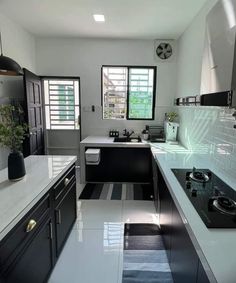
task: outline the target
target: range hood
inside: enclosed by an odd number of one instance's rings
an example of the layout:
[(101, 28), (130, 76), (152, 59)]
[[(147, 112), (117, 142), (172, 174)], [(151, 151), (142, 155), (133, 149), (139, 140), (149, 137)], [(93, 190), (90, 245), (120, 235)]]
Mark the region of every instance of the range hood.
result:
[(200, 105), (221, 106), (227, 106), (236, 107), (236, 53), (235, 49), (236, 45), (235, 43), (236, 33), (236, 0), (219, 0), (207, 16), (206, 23), (206, 29), (205, 40), (202, 64), (201, 85), (201, 98)]

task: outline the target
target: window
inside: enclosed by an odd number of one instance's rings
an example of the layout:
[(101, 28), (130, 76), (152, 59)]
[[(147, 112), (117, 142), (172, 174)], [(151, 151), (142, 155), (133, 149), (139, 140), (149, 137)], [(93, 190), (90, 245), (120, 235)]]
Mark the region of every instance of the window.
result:
[(103, 110), (103, 119), (109, 119), (150, 120), (154, 120), (155, 94), (155, 89), (156, 67), (138, 67), (116, 66), (102, 66), (102, 88)]
[(46, 127), (48, 129), (79, 129), (79, 79), (62, 78), (43, 78), (44, 95), (45, 105)]

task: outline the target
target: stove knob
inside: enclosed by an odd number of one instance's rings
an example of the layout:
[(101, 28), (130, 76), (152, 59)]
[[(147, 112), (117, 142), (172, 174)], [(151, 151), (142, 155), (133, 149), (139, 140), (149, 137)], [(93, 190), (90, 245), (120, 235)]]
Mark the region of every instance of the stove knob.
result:
[(190, 172), (187, 172), (186, 175), (186, 181), (189, 181), (190, 179)]
[(188, 181), (186, 183), (186, 188), (189, 189), (191, 188), (191, 183), (192, 182)]
[(192, 197), (197, 197), (197, 190), (195, 189), (193, 189), (191, 193)]

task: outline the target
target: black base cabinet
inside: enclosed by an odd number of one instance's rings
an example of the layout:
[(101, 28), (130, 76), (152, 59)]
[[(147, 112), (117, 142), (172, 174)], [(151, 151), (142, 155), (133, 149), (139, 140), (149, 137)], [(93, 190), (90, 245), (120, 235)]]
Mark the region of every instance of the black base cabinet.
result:
[(76, 202), (74, 201), (76, 198), (76, 185), (75, 180), (72, 185), (70, 187), (67, 192), (63, 197), (55, 209), (55, 216), (56, 224), (55, 222), (56, 232), (56, 253), (58, 257), (63, 247), (69, 233), (74, 223), (76, 216)]
[(163, 239), (166, 250), (167, 256), (170, 263), (171, 257), (171, 243), (172, 223), (172, 212), (173, 202), (171, 198), (170, 194), (167, 188), (164, 180), (162, 176), (158, 170), (158, 173), (157, 178), (158, 184), (157, 188), (159, 192), (160, 204), (160, 222)]
[(23, 253), (17, 258), (17, 261), (7, 275), (5, 280), (7, 283), (16, 282), (33, 283), (31, 282), (38, 283), (45, 282), (49, 275), (51, 271), (53, 266), (52, 249), (52, 239), (50, 235), (50, 227), (52, 223), (51, 219), (47, 219), (38, 230), (38, 231)]
[(160, 214), (160, 223), (164, 244), (167, 251), (167, 254), (174, 282), (177, 283), (209, 283), (208, 277), (205, 272), (199, 259), (195, 249), (189, 236), (184, 223), (177, 209), (166, 184), (160, 171), (157, 166), (154, 170), (157, 170), (157, 192), (160, 202), (160, 206), (159, 210)]
[(99, 165), (86, 165), (86, 182), (115, 182), (148, 183), (152, 183), (152, 161), (150, 148), (135, 148), (103, 147), (105, 148), (100, 148), (101, 152), (101, 159)]
[(64, 245), (74, 223), (76, 219), (76, 193), (75, 170), (74, 164), (64, 175), (46, 194), (0, 242), (0, 283), (42, 283), (46, 282)]
[(172, 212), (172, 224), (171, 247), (171, 254), (170, 265), (174, 282), (178, 283), (189, 282), (196, 282), (197, 275), (198, 269), (198, 256), (186, 229), (179, 213), (177, 209), (173, 203)]

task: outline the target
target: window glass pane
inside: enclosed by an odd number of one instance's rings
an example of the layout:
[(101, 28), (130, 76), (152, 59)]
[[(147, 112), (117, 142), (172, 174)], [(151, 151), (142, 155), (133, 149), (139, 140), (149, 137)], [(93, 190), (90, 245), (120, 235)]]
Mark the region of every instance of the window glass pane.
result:
[(103, 104), (103, 119), (126, 119), (126, 111), (127, 91), (127, 68), (125, 67), (120, 68), (114, 67), (103, 67)]
[(129, 119), (153, 119), (153, 99), (154, 93), (153, 89), (154, 75), (154, 69), (143, 68), (131, 68), (129, 75)]
[(61, 79), (44, 79), (45, 106), (46, 121), (46, 125), (47, 129), (78, 129), (79, 125), (78, 126), (79, 104), (79, 81), (74, 79), (68, 80)]
[[(103, 119), (126, 119), (127, 115), (127, 110), (129, 110), (129, 119), (154, 119), (153, 115), (154, 93), (155, 93), (154, 86), (154, 68), (144, 67), (123, 67), (110, 66), (102, 68), (103, 104)], [(129, 100), (126, 98), (129, 94)]]

